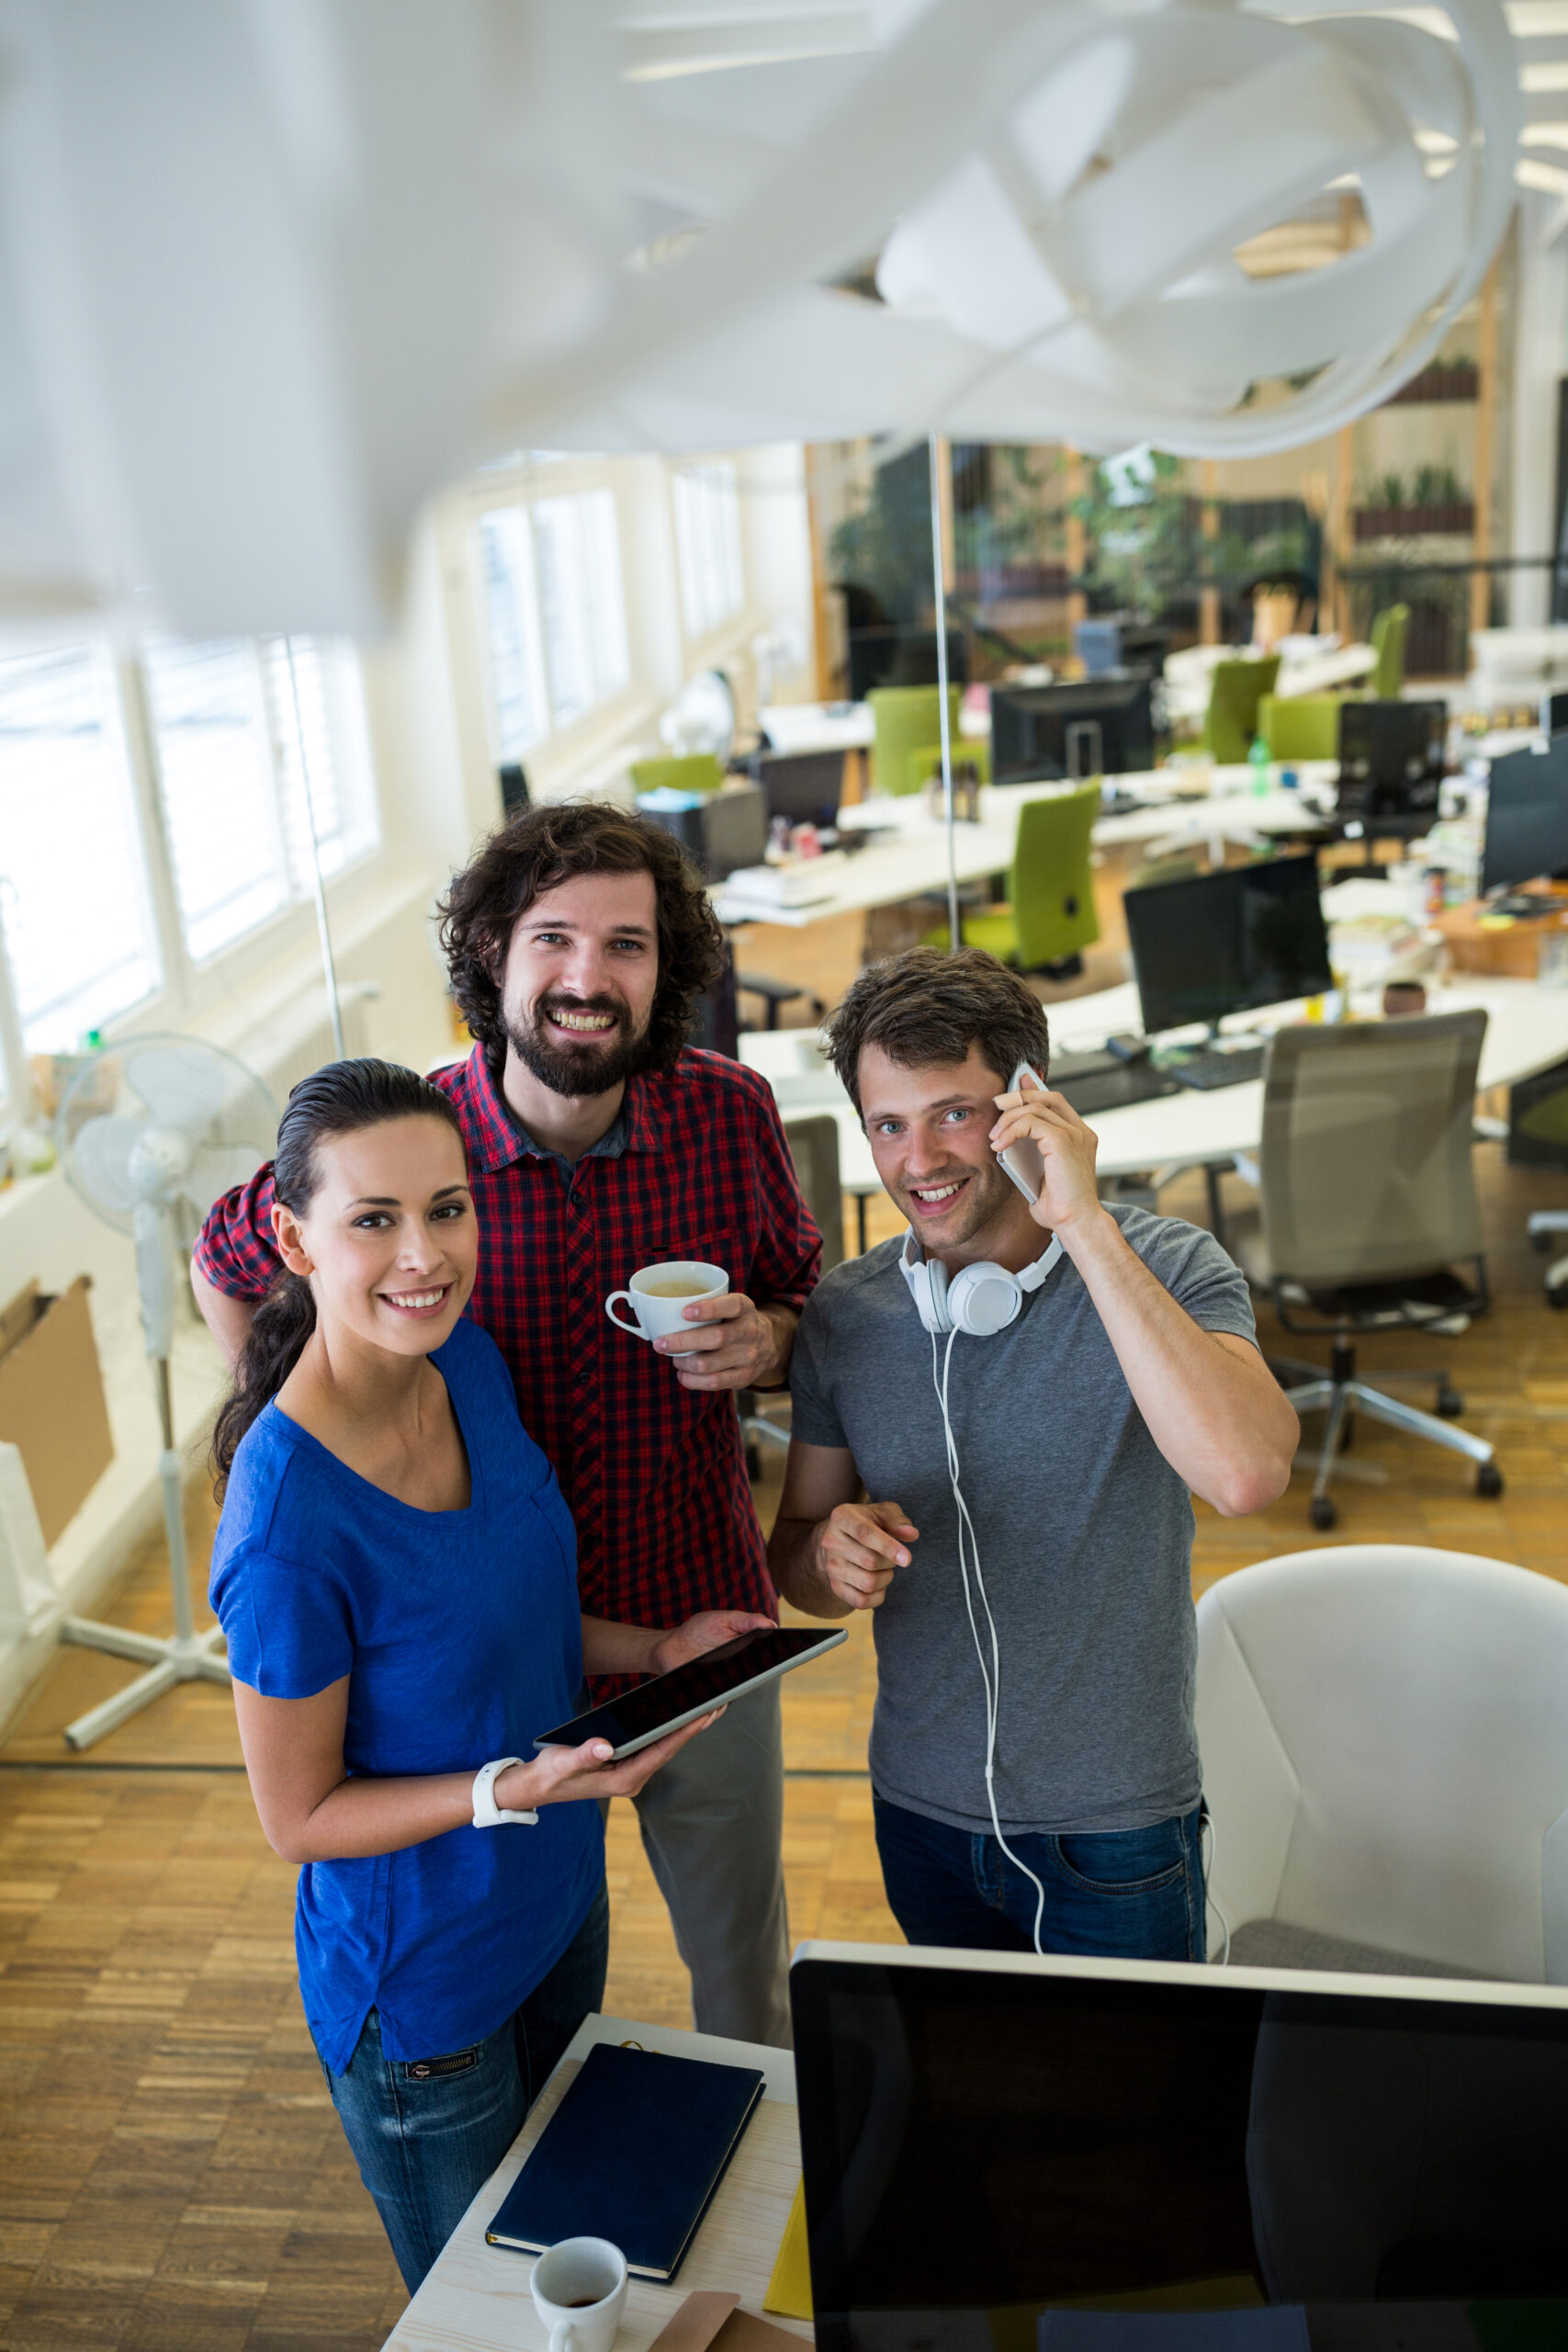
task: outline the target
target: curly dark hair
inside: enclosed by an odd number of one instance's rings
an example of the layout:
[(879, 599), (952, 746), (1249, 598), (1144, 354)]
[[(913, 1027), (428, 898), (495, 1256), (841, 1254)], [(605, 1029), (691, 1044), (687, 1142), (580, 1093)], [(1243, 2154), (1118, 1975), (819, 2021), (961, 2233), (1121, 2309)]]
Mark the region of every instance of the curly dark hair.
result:
[(858, 1112), (861, 1108), (858, 1075), (863, 1048), (874, 1044), (895, 1063), (905, 1068), (964, 1062), (972, 1046), (978, 1045), (1004, 1086), (1019, 1061), (1026, 1060), (1044, 1078), (1048, 1071), (1049, 1035), (1045, 1012), (1021, 977), (987, 952), (970, 946), (951, 952), (919, 945), (863, 969), (824, 1025), (829, 1057)]
[(604, 803), (569, 802), (542, 805), (520, 813), (491, 836), (470, 865), (456, 876), (438, 907), (452, 992), (471, 1033), (492, 1057), (505, 1051), (501, 984), (512, 927), (539, 896), (575, 877), (595, 872), (650, 874), (656, 889), (659, 976), (644, 1051), (645, 1068), (671, 1069), (694, 1027), (694, 1006), (725, 968), (726, 946), (696, 866), (669, 832), (651, 823)]

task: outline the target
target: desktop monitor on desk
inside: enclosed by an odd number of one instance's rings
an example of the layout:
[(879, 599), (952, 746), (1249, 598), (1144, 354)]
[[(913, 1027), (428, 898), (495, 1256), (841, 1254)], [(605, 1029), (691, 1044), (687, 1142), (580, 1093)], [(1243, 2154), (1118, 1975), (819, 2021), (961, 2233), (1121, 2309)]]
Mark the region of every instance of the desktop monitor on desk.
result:
[(1155, 764), (1151, 680), (1145, 675), (1037, 686), (997, 685), (991, 692), (992, 773), (995, 782), (1083, 777), (1148, 770)]
[(1339, 770), (1337, 809), (1340, 819), (1383, 822), (1390, 832), (1427, 829), (1438, 817), (1441, 785), (1446, 772), (1448, 710), (1444, 701), (1360, 700), (1347, 698), (1341, 703), (1338, 728)]
[(1334, 987), (1314, 855), (1310, 852), (1149, 886), (1125, 893), (1124, 909), (1145, 1033), (1151, 1035), (1200, 1021), (1214, 1028), (1224, 1015), (1324, 992)]
[(1552, 737), (1543, 753), (1525, 749), (1492, 761), (1488, 782), (1488, 799), (1480, 882), (1481, 895), (1568, 869), (1568, 733)]
[(807, 1943), (791, 1967), (795, 2070), (818, 2352), (1492, 2352), (1568, 2342), (1568, 1990), (1293, 1972)]
[(842, 797), (844, 753), (834, 752), (788, 754), (762, 752), (756, 761), (756, 778), (764, 792), (769, 820), (784, 817), (793, 825), (809, 822), (826, 828), (834, 826)]

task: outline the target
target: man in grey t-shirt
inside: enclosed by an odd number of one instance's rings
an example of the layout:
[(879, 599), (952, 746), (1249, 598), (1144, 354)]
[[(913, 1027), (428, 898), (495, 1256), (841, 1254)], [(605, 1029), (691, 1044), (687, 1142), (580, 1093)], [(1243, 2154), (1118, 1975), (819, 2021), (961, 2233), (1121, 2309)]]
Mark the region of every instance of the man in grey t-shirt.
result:
[[(917, 949), (861, 974), (829, 1024), (833, 1060), (862, 1115), (885, 1186), (912, 1230), (829, 1274), (804, 1310), (791, 1370), (794, 1436), (769, 1565), (784, 1597), (815, 1616), (874, 1609), (879, 1672), (870, 1756), (878, 1842), (890, 1905), (911, 1943), (1200, 1960), (1204, 1950), (1190, 1571), (1194, 1490), (1226, 1515), (1260, 1510), (1284, 1490), (1298, 1433), (1295, 1416), (1258, 1355), (1246, 1282), (1213, 1236), (1184, 1223), (1100, 1203), (1094, 1182), (1095, 1138), (1061, 1096), (1008, 1078), (1021, 1061), (1046, 1075), (1046, 1016), (1023, 982), (988, 955)], [(1032, 1203), (998, 1162), (1003, 1150), (1025, 1158), (1039, 1195)]]

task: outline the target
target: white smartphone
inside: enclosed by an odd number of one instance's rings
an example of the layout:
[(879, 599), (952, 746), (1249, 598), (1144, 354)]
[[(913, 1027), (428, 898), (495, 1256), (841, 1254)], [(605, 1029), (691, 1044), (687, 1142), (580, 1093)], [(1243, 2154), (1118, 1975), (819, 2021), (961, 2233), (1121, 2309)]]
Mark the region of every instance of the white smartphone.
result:
[[(1009, 1147), (998, 1155), (1001, 1165), (1017, 1187), (1031, 1203), (1038, 1201), (1043, 1183), (1043, 1161), (1039, 1148), (1032, 1140), (1025, 1139)], [(1028, 1061), (1019, 1061), (1008, 1082), (1008, 1092), (1017, 1091), (1026, 1074), (1043, 1091), (1045, 1082)]]

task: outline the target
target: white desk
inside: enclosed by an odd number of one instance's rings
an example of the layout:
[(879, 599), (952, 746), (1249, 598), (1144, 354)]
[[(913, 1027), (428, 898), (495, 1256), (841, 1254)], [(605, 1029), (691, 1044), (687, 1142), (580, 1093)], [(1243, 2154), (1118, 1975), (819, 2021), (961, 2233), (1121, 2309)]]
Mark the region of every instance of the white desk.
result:
[[(1097, 819), (1092, 838), (1100, 848), (1159, 842), (1176, 847), (1290, 835), (1323, 822), (1322, 797), (1337, 773), (1336, 762), (1295, 763), (1301, 788), (1256, 793), (1254, 773), (1246, 765), (1147, 772), (1108, 780), (1149, 804), (1136, 809)], [(946, 826), (929, 813), (923, 795), (875, 798), (842, 809), (840, 820), (845, 832), (872, 830), (879, 835), (874, 845), (852, 854), (824, 896), (804, 906), (783, 908), (730, 882), (715, 886), (710, 895), (721, 922), (762, 922), (798, 929), (832, 917), (945, 890), (949, 875)], [(960, 885), (1006, 871), (1012, 864), (1021, 809), (1028, 801), (1060, 796), (1077, 787), (1063, 782), (1043, 782), (982, 788), (980, 822), (954, 826), (954, 862)], [(1212, 786), (1199, 797), (1187, 797), (1200, 775)]]
[(1376, 665), (1378, 655), (1370, 644), (1359, 643), (1325, 652), (1294, 656), (1283, 654), (1275, 689), (1276, 697), (1284, 698), (1326, 693), (1367, 676)]
[[(1206, 1092), (1191, 1090), (1094, 1114), (1088, 1122), (1099, 1138), (1098, 1169), (1103, 1176), (1168, 1170), (1258, 1153), (1261, 1139), (1263, 1085), (1256, 1080)], [(1531, 981), (1461, 974), (1428, 995), (1432, 1011), (1444, 1012), (1480, 1006), (1489, 1015), (1477, 1080), (1480, 1091), (1514, 1083), (1568, 1057), (1568, 990), (1544, 989)], [(842, 1166), (863, 1175), (871, 1152), (847, 1095), (820, 1053), (815, 1031), (794, 1030), (742, 1036), (742, 1058), (767, 1076), (785, 1118), (828, 1110), (839, 1119)], [(1111, 1035), (1140, 1026), (1138, 993), (1132, 982), (1049, 1008), (1053, 1046), (1060, 1051), (1094, 1050)], [(1300, 1005), (1280, 1005), (1249, 1022), (1243, 1016), (1229, 1026), (1276, 1026), (1301, 1015)]]
[(788, 755), (866, 749), (874, 740), (874, 721), (869, 703), (837, 704), (807, 703), (762, 706), (759, 714), (761, 725), (776, 752)]
[[(595, 2041), (635, 2040), (649, 2049), (761, 2068), (766, 2076), (763, 2095), (672, 2287), (632, 2278), (615, 2352), (643, 2352), (694, 2289), (739, 2291), (743, 2309), (759, 2314), (801, 2171), (793, 2058), (787, 2052), (592, 2015), (581, 2026), (513, 2147), (477, 2197), (388, 2340), (386, 2352), (547, 2352), (548, 2336), (536, 2317), (529, 2291), (532, 2257), (486, 2245), (484, 2233), (585, 2053)], [(769, 2314), (770, 2324), (810, 2340), (813, 2325)]]

